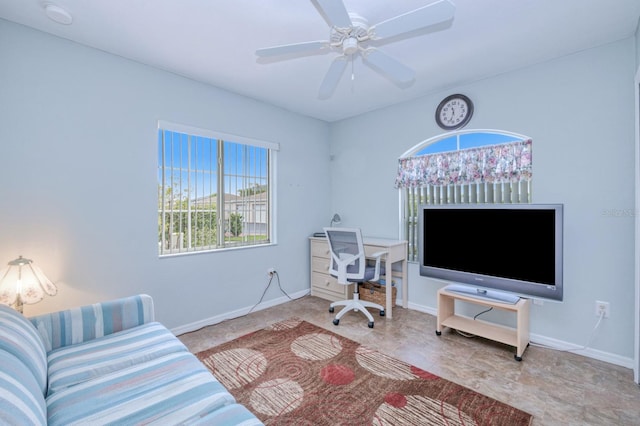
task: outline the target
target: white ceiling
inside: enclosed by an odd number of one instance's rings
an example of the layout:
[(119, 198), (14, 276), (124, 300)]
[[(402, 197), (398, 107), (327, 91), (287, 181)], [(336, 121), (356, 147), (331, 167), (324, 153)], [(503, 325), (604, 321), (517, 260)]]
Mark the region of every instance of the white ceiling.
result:
[[(416, 71), (416, 80), (410, 87), (400, 88), (356, 59), (352, 81), (350, 65), (330, 100), (318, 100), (318, 90), (328, 68), (338, 53), (331, 51), (281, 60), (257, 60), (256, 49), (285, 44), (328, 39), (330, 30), (315, 0), (29, 0), (1, 0), (0, 17), (89, 46), (276, 105), (289, 110), (328, 121), (334, 121), (529, 65), (632, 36), (636, 29), (640, 15), (640, 0), (450, 0), (457, 6), (453, 23), (436, 31), (415, 32), (415, 36), (379, 45), (380, 49)], [(347, 11), (358, 13), (373, 24), (429, 4), (435, 0), (344, 0)], [(53, 3), (66, 9), (73, 17), (72, 25), (61, 25), (47, 18), (43, 10), (46, 3)]]

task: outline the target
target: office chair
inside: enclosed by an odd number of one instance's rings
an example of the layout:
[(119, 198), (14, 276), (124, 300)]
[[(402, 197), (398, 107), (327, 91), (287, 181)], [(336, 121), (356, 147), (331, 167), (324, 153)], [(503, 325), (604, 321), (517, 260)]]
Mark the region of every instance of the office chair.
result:
[(384, 251), (371, 254), (369, 258), (375, 259), (375, 266), (368, 265), (365, 257), (365, 253), (361, 230), (357, 228), (324, 228), (327, 238), (331, 255), (329, 273), (336, 278), (339, 284), (346, 285), (354, 284), (353, 299), (334, 302), (330, 305), (329, 312), (333, 313), (336, 306), (345, 306), (338, 314), (333, 321), (334, 325), (338, 325), (341, 317), (350, 310), (362, 312), (369, 320), (368, 327), (373, 329), (374, 325), (373, 315), (365, 308), (370, 307), (380, 311), (380, 317), (385, 315), (384, 306), (367, 301), (359, 300), (359, 285), (365, 281), (378, 281), (381, 274), (385, 275), (385, 271), (381, 264), (381, 258), (388, 253)]

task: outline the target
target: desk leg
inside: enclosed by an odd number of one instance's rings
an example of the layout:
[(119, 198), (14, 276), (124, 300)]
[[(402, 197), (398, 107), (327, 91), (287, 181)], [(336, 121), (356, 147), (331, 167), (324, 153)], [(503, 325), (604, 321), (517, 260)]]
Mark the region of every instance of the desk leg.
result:
[(402, 305), (404, 309), (408, 309), (408, 264), (406, 257), (401, 261), (402, 267)]
[(393, 280), (392, 273), (392, 264), (387, 257), (385, 260), (385, 266), (386, 276), (385, 278), (386, 282), (385, 289), (386, 295), (385, 299), (386, 301), (385, 312), (385, 316), (390, 319), (394, 318), (393, 317), (392, 312), (392, 284)]

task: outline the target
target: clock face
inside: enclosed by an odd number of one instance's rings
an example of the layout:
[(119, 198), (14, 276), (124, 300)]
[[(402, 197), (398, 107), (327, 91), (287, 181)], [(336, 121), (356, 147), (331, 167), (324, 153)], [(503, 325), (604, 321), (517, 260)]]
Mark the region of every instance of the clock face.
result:
[(463, 95), (458, 94), (449, 96), (442, 101), (439, 105), (436, 112), (436, 123), (442, 128), (446, 130), (451, 130), (463, 127), (469, 122), (473, 113), (473, 104), (469, 98)]

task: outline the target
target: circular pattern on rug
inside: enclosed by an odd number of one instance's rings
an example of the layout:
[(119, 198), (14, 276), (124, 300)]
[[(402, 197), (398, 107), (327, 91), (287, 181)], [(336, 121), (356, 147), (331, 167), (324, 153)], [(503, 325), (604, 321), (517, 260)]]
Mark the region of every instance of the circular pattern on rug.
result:
[(326, 383), (333, 385), (345, 385), (351, 383), (355, 378), (355, 374), (353, 370), (347, 366), (343, 365), (336, 364), (332, 364), (325, 367), (320, 371), (320, 376), (322, 380)]
[(280, 331), (283, 330), (289, 330), (294, 328), (298, 326), (302, 321), (301, 319), (297, 318), (290, 318), (290, 319), (279, 322), (278, 322), (267, 327), (265, 328), (268, 330)]
[(338, 338), (329, 334), (321, 333), (310, 333), (296, 338), (291, 344), (291, 350), (294, 354), (303, 359), (316, 361), (329, 359), (334, 357), (341, 352), (342, 346)]
[(315, 412), (314, 417), (319, 419), (318, 424), (343, 425), (361, 425), (370, 414), (370, 406), (366, 404), (362, 404), (363, 395), (348, 388), (335, 387), (325, 393), (324, 391), (313, 408)]
[(456, 407), (445, 402), (424, 396), (416, 395), (403, 396), (398, 394), (385, 395), (385, 402), (376, 410), (372, 424), (376, 426), (388, 426), (400, 424), (424, 424), (424, 419), (429, 419), (429, 425), (445, 425), (450, 426), (461, 425), (459, 426), (476, 424), (474, 418), (462, 412)]
[(415, 375), (412, 366), (398, 360), (385, 355), (377, 351), (361, 346), (356, 349), (356, 360), (361, 366), (373, 374), (385, 378), (397, 380), (412, 380), (421, 376)]
[(285, 354), (272, 357), (269, 360), (269, 365), (268, 374), (276, 372), (268, 377), (263, 376), (263, 380), (268, 380), (274, 378), (285, 378), (297, 382), (302, 388), (307, 389), (318, 381), (318, 370), (310, 368), (308, 362), (294, 355), (289, 351), (286, 351)]
[(282, 415), (294, 410), (301, 404), (304, 394), (302, 387), (296, 382), (288, 379), (276, 379), (262, 383), (251, 392), (250, 401), (251, 408), (257, 412), (270, 416), (275, 416)]
[(249, 349), (232, 349), (207, 356), (202, 361), (213, 373), (220, 382), (228, 389), (233, 389), (241, 387), (255, 380), (265, 372), (267, 365), (267, 361), (265, 357), (261, 352)]

